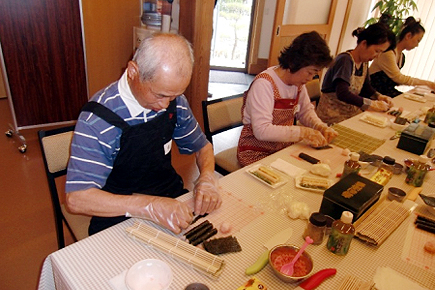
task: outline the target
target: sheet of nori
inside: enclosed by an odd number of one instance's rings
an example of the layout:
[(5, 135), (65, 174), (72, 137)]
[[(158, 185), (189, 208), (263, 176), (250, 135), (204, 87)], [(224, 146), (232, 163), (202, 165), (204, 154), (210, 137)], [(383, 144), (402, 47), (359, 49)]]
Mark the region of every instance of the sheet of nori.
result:
[(233, 252), (238, 252), (242, 250), (240, 245), (237, 240), (237, 238), (232, 236), (228, 236), (228, 237), (219, 238), (210, 240), (208, 241), (204, 241), (203, 244), (206, 251), (216, 255), (228, 253)]

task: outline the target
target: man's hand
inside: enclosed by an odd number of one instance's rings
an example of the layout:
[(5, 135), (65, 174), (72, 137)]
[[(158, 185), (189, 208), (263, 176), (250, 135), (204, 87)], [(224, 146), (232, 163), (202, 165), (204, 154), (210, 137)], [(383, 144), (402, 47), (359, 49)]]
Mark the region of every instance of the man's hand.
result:
[(201, 214), (210, 213), (214, 210), (220, 207), (222, 202), (221, 197), (219, 191), (219, 186), (218, 181), (213, 172), (206, 172), (201, 175), (195, 183), (194, 189), (193, 191), (195, 204), (194, 209), (195, 214)]
[(156, 197), (150, 197), (149, 203), (140, 210), (140, 215), (136, 217), (147, 219), (151, 220), (160, 225), (170, 230), (176, 234), (180, 233), (182, 229), (187, 228), (192, 220), (193, 216), (188, 206), (184, 203), (172, 198), (162, 197)]

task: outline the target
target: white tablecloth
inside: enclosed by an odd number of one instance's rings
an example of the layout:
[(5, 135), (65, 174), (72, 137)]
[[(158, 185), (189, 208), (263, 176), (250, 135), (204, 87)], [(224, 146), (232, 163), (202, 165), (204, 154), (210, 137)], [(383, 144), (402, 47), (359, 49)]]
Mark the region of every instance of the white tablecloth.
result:
[[(112, 289), (107, 281), (118, 275), (138, 261), (147, 258), (156, 258), (168, 262), (174, 273), (174, 280), (170, 289), (184, 289), (189, 283), (200, 282), (208, 285), (210, 289), (236, 289), (251, 277), (244, 275), (245, 269), (254, 262), (265, 249), (263, 245), (272, 235), (288, 227), (293, 227), (293, 234), (288, 243), (299, 245), (303, 244), (302, 234), (306, 224), (306, 220), (291, 220), (282, 210), (288, 200), (295, 200), (307, 203), (312, 211), (318, 211), (322, 198), (322, 194), (296, 189), (292, 177), (284, 186), (274, 189), (256, 180), (246, 172), (245, 167), (220, 179), (222, 188), (252, 205), (254, 209), (264, 213), (234, 234), (241, 245), (243, 251), (224, 255), (226, 266), (218, 280), (212, 280), (172, 257), (128, 236), (124, 229), (133, 223), (133, 218), (49, 255), (45, 260), (40, 278), (39, 289)], [(413, 217), (411, 215), (379, 248), (371, 247), (354, 238), (347, 256), (337, 256), (329, 252), (325, 247), (326, 240), (320, 245), (310, 246), (306, 249), (314, 259), (314, 272), (326, 268), (337, 268), (337, 274), (320, 285), (317, 289), (337, 289), (345, 275), (351, 274), (365, 281), (372, 281), (378, 267), (389, 267), (403, 275), (429, 289), (435, 289), (435, 271), (427, 270), (405, 261), (401, 257), (407, 232)], [(321, 151), (310, 148), (302, 144), (296, 144), (262, 160), (261, 163), (267, 165), (279, 158), (307, 170), (312, 165), (295, 157), (301, 152), (323, 159), (330, 159), (332, 171), (331, 178), (337, 181), (335, 174), (342, 171), (343, 164), (347, 157), (340, 154), (342, 149), (337, 147)], [(378, 138), (387, 140), (375, 153), (382, 156), (390, 155), (400, 162), (405, 158), (415, 158), (416, 155), (396, 148), (397, 140), (388, 140), (395, 132), (389, 128), (379, 128), (360, 121), (358, 116), (341, 123), (344, 125)], [(298, 283), (285, 283), (275, 277), (269, 265), (254, 276), (259, 279), (270, 289), (294, 289)], [(399, 187), (408, 192), (413, 188), (405, 183), (405, 174), (393, 176), (387, 187), (394, 186)], [(423, 106), (432, 106), (399, 98), (394, 101), (400, 105), (406, 105), (406, 110), (415, 110)], [(435, 176), (433, 171), (428, 173), (423, 188), (423, 193), (430, 193), (435, 187)]]

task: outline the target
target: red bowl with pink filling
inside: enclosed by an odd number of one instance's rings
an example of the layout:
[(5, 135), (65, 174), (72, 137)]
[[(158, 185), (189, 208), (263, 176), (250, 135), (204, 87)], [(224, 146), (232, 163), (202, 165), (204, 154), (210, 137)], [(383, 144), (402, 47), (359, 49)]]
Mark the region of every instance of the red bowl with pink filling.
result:
[(289, 276), (281, 272), (280, 270), (283, 265), (291, 262), (297, 253), (301, 248), (294, 245), (281, 244), (276, 246), (270, 250), (269, 255), (269, 262), (276, 276), (285, 282), (291, 282), (298, 281), (307, 277), (312, 273), (313, 269), (313, 262), (311, 257), (305, 250), (296, 262), (294, 266), (294, 272), (292, 276)]

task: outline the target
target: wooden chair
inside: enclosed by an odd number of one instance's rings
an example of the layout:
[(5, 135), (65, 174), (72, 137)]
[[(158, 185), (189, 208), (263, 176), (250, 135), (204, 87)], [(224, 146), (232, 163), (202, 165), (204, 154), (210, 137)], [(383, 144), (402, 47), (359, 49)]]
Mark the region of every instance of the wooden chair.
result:
[(224, 175), (242, 168), (237, 159), (237, 147), (240, 134), (243, 125), (242, 120), (241, 109), (243, 102), (243, 93), (219, 99), (202, 101), (202, 105), (204, 124), (204, 129), (206, 137), (213, 145), (215, 157), (215, 170)]
[(318, 104), (320, 99), (321, 94), (320, 81), (318, 78), (316, 78), (310, 81), (305, 84), (306, 88), (307, 88), (308, 94), (310, 97), (311, 102), (315, 102), (315, 106), (316, 108)]
[[(63, 195), (65, 189), (60, 190), (60, 180), (63, 180), (62, 184), (64, 185), (64, 178), (67, 172), (67, 166), (70, 154), (70, 146), (74, 130), (74, 126), (60, 128), (46, 131), (42, 130), (38, 131), (38, 135), (44, 163), (45, 169), (54, 210), (55, 222), (59, 250), (65, 246), (63, 226), (64, 221), (76, 241), (84, 238), (88, 236), (88, 229), (91, 217), (82, 215), (78, 215), (72, 214), (67, 211), (63, 202), (64, 198), (59, 196), (59, 192)], [(59, 184), (59, 190), (57, 185), (56, 180)]]

